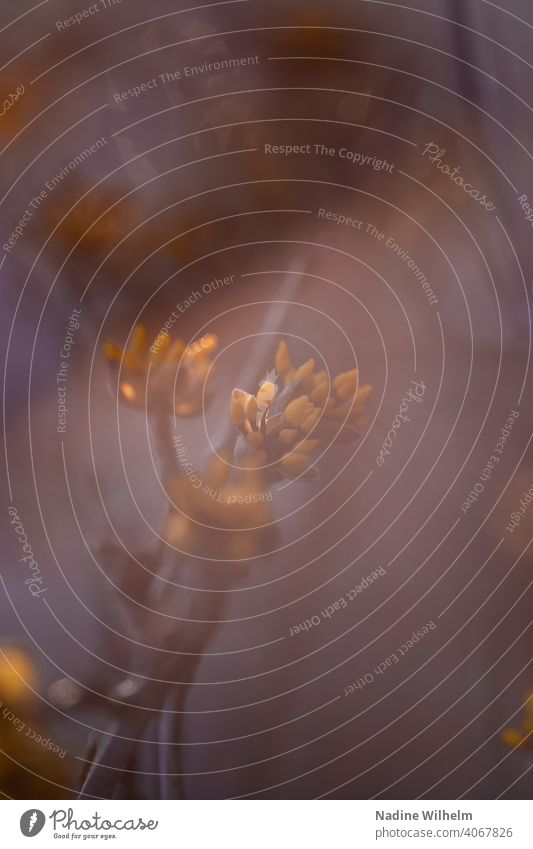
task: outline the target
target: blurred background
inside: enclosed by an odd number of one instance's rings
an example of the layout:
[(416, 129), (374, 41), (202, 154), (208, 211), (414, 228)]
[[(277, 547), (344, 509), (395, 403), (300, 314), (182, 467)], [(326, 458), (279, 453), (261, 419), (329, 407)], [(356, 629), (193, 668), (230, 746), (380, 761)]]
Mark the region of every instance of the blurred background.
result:
[[(531, 250), (531, 10), (525, 0), (413, 0), (408, 6), (375, 0), (252, 0), (199, 4), (192, 10), (177, 0), (27, 3), (2, 0), (1, 271), (5, 484), (0, 600), (0, 791), (8, 798), (70, 798), (93, 759), (92, 741), (111, 729), (129, 692), (116, 686), (141, 675), (164, 683), (162, 696), (127, 763), (138, 777), (117, 795), (158, 796), (154, 773), (181, 773), (180, 794), (190, 798), (530, 798), (531, 764), (526, 743), (506, 746), (505, 728), (523, 728), (523, 708), (531, 682), (531, 520), (524, 497), (532, 485), (530, 344)], [(285, 338), (297, 364), (312, 356), (333, 374), (353, 368), (374, 388), (360, 440), (347, 449), (331, 444), (319, 461), (320, 480), (274, 484), (270, 528), (263, 550), (241, 561), (186, 550), (180, 574), (154, 598), (135, 594), (147, 571), (154, 573), (167, 506), (144, 410), (121, 406), (102, 346), (110, 338), (123, 347), (140, 321), (154, 338), (176, 310), (171, 335), (188, 343), (207, 332), (219, 335), (212, 401), (204, 415), (178, 423), (193, 466), (203, 470), (215, 446), (229, 433), (228, 404), (235, 385), (254, 393)], [(159, 735), (160, 708), (179, 684), (188, 649), (200, 655), (179, 707), (180, 726)], [(421, 404), (412, 400), (383, 465), (376, 461), (413, 381), (424, 388)], [(204, 599), (215, 597), (224, 604), (200, 650), (196, 637)], [(320, 615), (378, 569), (382, 572), (345, 607)], [(169, 668), (159, 639), (161, 622), (174, 654)], [(430, 622), (436, 625), (399, 655), (398, 649)], [(129, 624), (142, 607), (141, 631)], [(320, 624), (290, 632), (315, 616)]]

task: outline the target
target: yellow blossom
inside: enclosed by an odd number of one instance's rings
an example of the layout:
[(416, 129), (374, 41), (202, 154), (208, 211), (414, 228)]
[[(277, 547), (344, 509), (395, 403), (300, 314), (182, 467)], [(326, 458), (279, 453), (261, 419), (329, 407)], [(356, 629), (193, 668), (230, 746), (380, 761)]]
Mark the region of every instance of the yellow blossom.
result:
[(275, 369), (283, 379), (285, 387), (279, 394), (272, 380), (263, 381), (255, 397), (240, 389), (233, 390), (230, 408), (230, 421), (240, 430), (241, 436), (237, 443), (236, 455), (239, 462), (245, 464), (251, 462), (257, 466), (263, 458), (271, 476), (275, 478), (277, 472), (286, 477), (316, 477), (316, 471), (309, 467), (309, 456), (322, 445), (332, 442), (340, 435), (345, 440), (355, 438), (358, 434), (353, 425), (363, 425), (363, 409), (372, 389), (369, 385), (359, 385), (359, 375), (356, 369), (341, 373), (333, 379), (331, 395), (328, 373), (325, 369), (315, 370), (315, 360), (311, 358), (298, 367), (293, 366), (287, 343), (281, 340), (275, 358)]
[(109, 363), (118, 370), (121, 378), (118, 385), (121, 400), (135, 407), (144, 407), (148, 387), (152, 400), (156, 397), (171, 408), (173, 391), (175, 392), (174, 403), (176, 413), (181, 416), (193, 415), (201, 411), (205, 383), (212, 369), (211, 355), (218, 345), (217, 337), (213, 334), (207, 334), (187, 346), (182, 340), (172, 341), (167, 333), (158, 333), (151, 345), (145, 325), (135, 325), (128, 344), (124, 350), (112, 341), (105, 342), (105, 352)]

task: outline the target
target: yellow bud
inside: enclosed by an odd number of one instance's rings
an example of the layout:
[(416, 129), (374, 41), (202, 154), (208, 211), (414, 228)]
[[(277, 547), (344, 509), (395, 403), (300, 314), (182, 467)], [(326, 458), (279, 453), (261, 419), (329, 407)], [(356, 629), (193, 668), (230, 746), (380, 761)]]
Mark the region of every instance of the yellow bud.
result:
[(313, 429), (317, 423), (319, 419), (321, 414), (321, 410), (317, 408), (314, 408), (311, 413), (307, 416), (300, 426), (301, 430), (306, 433), (310, 433)]
[(126, 400), (130, 402), (134, 401), (136, 397), (136, 393), (135, 389), (131, 383), (126, 381), (120, 382), (120, 389), (121, 393)]
[(312, 411), (314, 409), (307, 395), (302, 395), (290, 402), (285, 409), (284, 416), (288, 423), (295, 427), (300, 427), (303, 421)]
[(315, 450), (318, 446), (320, 441), (319, 439), (306, 439), (295, 446), (294, 451), (305, 454), (308, 454)]
[(311, 400), (315, 403), (322, 404), (327, 400), (329, 393), (329, 387), (327, 382), (323, 382), (315, 387), (310, 395)]
[(358, 407), (362, 407), (362, 406), (366, 401), (373, 391), (373, 387), (368, 384), (359, 387), (356, 396), (355, 402)]
[(144, 373), (145, 369), (142, 358), (135, 353), (129, 350), (123, 351), (122, 360), (122, 365), (125, 370), (136, 372), (138, 374)]
[(300, 391), (310, 395), (316, 386), (314, 373), (312, 372), (302, 379), (299, 384)]
[(122, 358), (122, 350), (114, 342), (109, 340), (105, 342), (104, 348), (107, 359), (111, 362), (116, 361), (120, 361)]
[(218, 338), (213, 334), (207, 334), (187, 346), (186, 351), (187, 357), (194, 360), (206, 356), (214, 350), (215, 350), (218, 344)]
[(346, 372), (339, 373), (333, 380), (333, 386), (335, 390), (340, 386), (348, 382), (352, 383), (354, 388), (357, 385), (358, 373), (357, 369), (353, 369), (353, 370)]
[(285, 374), (291, 367), (291, 360), (287, 344), (283, 339), (279, 344), (275, 359), (275, 368), (278, 373)]
[(168, 351), (166, 357), (167, 361), (174, 363), (179, 362), (182, 360), (185, 350), (185, 345), (182, 340), (178, 339), (173, 342)]
[(260, 448), (263, 443), (263, 435), (259, 431), (247, 433), (246, 439), (249, 445), (256, 448)]
[(334, 405), (327, 407), (325, 411), (328, 418), (330, 418), (341, 421), (346, 421), (352, 423), (360, 418), (366, 399), (372, 390), (372, 387), (362, 387), (362, 393), (361, 398), (358, 391), (356, 398)]
[(340, 402), (346, 401), (352, 398), (354, 394), (354, 389), (348, 384), (343, 384), (335, 390), (336, 396)]
[(237, 388), (235, 388), (232, 393), (230, 408), (230, 418), (231, 424), (238, 427), (242, 427), (247, 419), (246, 414), (246, 408), (249, 398), (249, 394)]
[(133, 353), (139, 356), (144, 353), (148, 346), (148, 338), (147, 329), (143, 324), (139, 324), (134, 327), (132, 332), (129, 346), (129, 350)]
[(250, 395), (246, 404), (246, 415), (250, 421), (255, 421), (257, 416), (258, 408), (258, 404), (256, 396)]
[(259, 404), (270, 404), (274, 398), (277, 390), (277, 386), (273, 382), (269, 381), (264, 381), (261, 386), (257, 393), (256, 397)]
[(200, 346), (203, 353), (206, 354), (212, 353), (218, 346), (218, 338), (216, 334), (211, 333), (203, 336), (200, 340)]
[(182, 401), (175, 404), (176, 415), (180, 417), (186, 417), (194, 415), (198, 413), (201, 409), (201, 403), (199, 399), (195, 401)]
[(296, 440), (298, 436), (298, 429), (284, 429), (279, 432), (279, 438), (282, 443), (289, 446), (293, 444)]
[(315, 360), (311, 358), (303, 364), (298, 368), (296, 370), (293, 377), (293, 381), (301, 381), (310, 376), (313, 372), (315, 364)]
[(340, 401), (345, 401), (354, 395), (357, 386), (358, 374), (357, 370), (353, 370), (339, 375), (334, 379), (333, 385), (337, 396)]

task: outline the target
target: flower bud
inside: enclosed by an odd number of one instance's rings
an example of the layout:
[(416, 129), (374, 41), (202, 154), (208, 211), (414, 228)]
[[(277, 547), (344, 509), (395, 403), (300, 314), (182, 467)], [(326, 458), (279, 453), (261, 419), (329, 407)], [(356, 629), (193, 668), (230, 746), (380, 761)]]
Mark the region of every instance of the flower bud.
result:
[(356, 396), (355, 403), (360, 409), (363, 405), (371, 394), (373, 390), (372, 386), (368, 384), (359, 387)]
[(310, 376), (313, 372), (315, 364), (315, 360), (311, 358), (308, 360), (298, 368), (296, 370), (293, 377), (293, 382), (299, 382)]
[(123, 397), (130, 403), (136, 400), (136, 392), (134, 386), (128, 381), (122, 381), (120, 384), (120, 391)]
[(337, 396), (340, 401), (346, 401), (355, 393), (358, 379), (358, 373), (356, 369), (352, 370), (352, 371), (339, 374), (333, 381), (333, 386)]
[(258, 410), (258, 402), (256, 396), (250, 395), (246, 404), (246, 414), (247, 418), (251, 421), (255, 421), (257, 416)]
[(323, 382), (315, 387), (312, 391), (310, 395), (311, 400), (315, 403), (320, 404), (325, 403), (328, 397), (329, 393), (329, 387), (327, 382)]
[(130, 345), (128, 346), (131, 351), (137, 355), (142, 355), (148, 346), (148, 335), (146, 326), (137, 323), (133, 329), (131, 336)]
[(246, 414), (246, 408), (250, 395), (242, 390), (235, 388), (232, 393), (230, 408), (230, 420), (232, 425), (239, 427), (243, 426), (247, 417)]
[(185, 345), (180, 339), (174, 341), (170, 347), (166, 358), (169, 362), (176, 363), (180, 361), (183, 357), (185, 350)]
[(318, 408), (313, 408), (313, 409), (300, 425), (300, 429), (306, 433), (310, 433), (313, 429), (317, 423), (321, 415), (321, 410)]
[(186, 347), (186, 356), (191, 359), (195, 359), (206, 356), (216, 348), (218, 344), (218, 339), (215, 334), (207, 334)]
[(284, 339), (279, 344), (275, 359), (275, 368), (278, 373), (285, 374), (291, 367), (291, 360), (287, 345)]
[(264, 381), (261, 385), (256, 395), (257, 401), (259, 405), (269, 405), (272, 401), (277, 391), (277, 386), (273, 382), (269, 381)]
[(294, 451), (299, 453), (308, 454), (315, 450), (318, 446), (320, 441), (319, 439), (306, 439), (295, 446)]
[(119, 346), (114, 343), (114, 342), (109, 340), (105, 342), (104, 348), (107, 359), (111, 362), (116, 361), (120, 362), (122, 358), (122, 351)]
[(288, 423), (295, 427), (300, 427), (305, 418), (313, 411), (314, 407), (307, 395), (302, 395), (290, 402), (285, 409), (284, 416)]
[(285, 428), (279, 432), (279, 438), (282, 443), (289, 446), (294, 444), (298, 436), (298, 430)]

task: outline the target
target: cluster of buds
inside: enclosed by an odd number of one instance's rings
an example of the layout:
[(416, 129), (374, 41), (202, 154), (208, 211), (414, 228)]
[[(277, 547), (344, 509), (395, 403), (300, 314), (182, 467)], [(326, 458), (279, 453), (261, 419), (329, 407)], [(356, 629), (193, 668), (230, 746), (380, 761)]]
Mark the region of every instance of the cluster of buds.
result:
[(524, 707), (524, 714), (520, 729), (507, 729), (502, 733), (503, 742), (512, 749), (533, 749), (533, 690), (528, 695)]
[[(180, 551), (221, 559), (241, 560), (261, 551), (271, 538), (272, 524), (270, 509), (272, 483), (281, 478), (316, 479), (318, 472), (311, 466), (311, 456), (321, 445), (325, 448), (335, 441), (347, 442), (359, 437), (358, 427), (364, 424), (363, 410), (372, 387), (360, 384), (357, 370), (340, 373), (331, 382), (327, 370), (315, 370), (315, 361), (310, 359), (298, 367), (293, 365), (286, 343), (281, 341), (275, 359), (275, 367), (261, 384), (255, 395), (239, 389), (233, 389), (229, 421), (240, 430), (232, 455), (215, 456), (202, 479), (180, 454), (181, 473), (169, 475), (167, 491), (173, 505), (163, 532), (166, 541)], [(145, 327), (139, 325), (133, 331), (130, 343), (124, 351), (112, 342), (106, 344), (107, 359), (118, 369), (119, 398), (134, 407), (154, 405), (159, 412), (170, 412), (173, 407), (177, 415), (184, 416), (201, 412), (205, 397), (205, 384), (212, 370), (211, 355), (217, 344), (216, 336), (208, 335), (188, 346), (178, 340), (173, 343), (165, 332), (150, 345)]]
[(176, 414), (180, 416), (190, 416), (201, 412), (206, 380), (212, 375), (212, 364), (211, 355), (218, 345), (217, 336), (208, 333), (188, 346), (180, 340), (172, 342), (168, 333), (160, 333), (150, 346), (146, 327), (138, 324), (132, 331), (130, 342), (125, 350), (111, 341), (106, 342), (105, 351), (109, 363), (120, 371), (119, 394), (122, 401), (134, 407), (145, 407), (148, 388), (151, 400), (160, 400), (171, 409), (172, 395)]
[[(318, 473), (310, 464), (310, 456), (322, 443), (327, 445), (336, 440), (347, 442), (359, 437), (358, 428), (365, 424), (363, 413), (365, 403), (372, 390), (370, 385), (359, 385), (358, 373), (356, 369), (336, 375), (331, 384), (326, 370), (315, 371), (315, 361), (310, 359), (299, 367), (293, 365), (286, 343), (282, 341), (277, 350), (274, 372), (268, 374), (255, 396), (239, 388), (233, 390), (230, 408), (230, 422), (241, 431), (236, 448), (236, 459), (242, 466), (267, 469), (271, 480), (280, 477), (314, 479)], [(278, 394), (277, 380), (285, 382), (283, 390)]]

